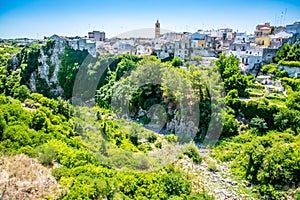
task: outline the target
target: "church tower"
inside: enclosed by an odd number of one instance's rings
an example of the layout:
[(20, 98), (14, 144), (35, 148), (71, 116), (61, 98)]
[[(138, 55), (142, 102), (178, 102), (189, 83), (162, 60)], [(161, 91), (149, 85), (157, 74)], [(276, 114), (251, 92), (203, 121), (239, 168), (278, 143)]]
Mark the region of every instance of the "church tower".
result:
[(159, 38), (160, 34), (160, 24), (158, 20), (157, 21), (155, 24), (155, 38)]

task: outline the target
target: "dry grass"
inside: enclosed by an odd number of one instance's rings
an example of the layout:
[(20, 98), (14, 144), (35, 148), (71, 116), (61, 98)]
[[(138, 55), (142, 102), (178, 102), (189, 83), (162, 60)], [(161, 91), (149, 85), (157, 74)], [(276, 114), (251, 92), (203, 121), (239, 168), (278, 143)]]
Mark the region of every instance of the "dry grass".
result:
[(0, 196), (3, 200), (8, 199), (56, 199), (60, 191), (60, 187), (59, 185), (51, 174), (51, 169), (43, 166), (39, 164), (37, 160), (24, 155), (1, 155), (0, 160), (3, 162), (0, 165)]

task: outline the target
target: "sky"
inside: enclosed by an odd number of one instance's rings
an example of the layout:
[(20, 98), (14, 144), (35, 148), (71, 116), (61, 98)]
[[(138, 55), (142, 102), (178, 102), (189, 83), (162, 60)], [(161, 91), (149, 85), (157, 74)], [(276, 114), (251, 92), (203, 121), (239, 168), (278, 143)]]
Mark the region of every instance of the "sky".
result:
[(247, 1), (239, 0), (137, 0), (65, 0), (0, 0), (0, 38), (41, 38), (55, 34), (69, 36), (83, 36), (87, 35), (88, 31), (97, 30), (106, 32), (106, 36), (110, 38), (122, 33), (136, 29), (149, 28), (154, 28), (154, 24), (158, 18), (161, 24), (161, 28), (179, 32), (187, 31), (194, 32), (199, 29), (208, 30), (229, 27), (235, 31), (253, 33), (257, 24), (269, 22), (273, 25), (290, 24), (300, 20), (300, 0), (249, 0)]

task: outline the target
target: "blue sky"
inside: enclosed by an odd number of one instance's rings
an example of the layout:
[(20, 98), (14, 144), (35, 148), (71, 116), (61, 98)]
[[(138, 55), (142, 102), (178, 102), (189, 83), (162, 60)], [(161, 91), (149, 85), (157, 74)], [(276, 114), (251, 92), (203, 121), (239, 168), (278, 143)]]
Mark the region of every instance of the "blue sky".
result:
[(185, 31), (193, 32), (199, 29), (215, 29), (229, 27), (239, 31), (246, 31), (251, 34), (254, 30), (256, 25), (260, 23), (270, 22), (273, 26), (277, 17), (276, 25), (280, 25), (280, 15), (287, 9), (285, 20), (285, 25), (296, 21), (300, 21), (300, 0), (287, 0), (283, 1), (275, 0), (251, 0), (247, 1), (237, 0), (169, 0), (105, 0), (87, 0), (85, 1), (69, 0), (0, 0), (0, 38), (8, 38), (25, 37), (34, 38), (53, 35), (53, 34), (73, 36), (77, 35), (82, 36), (86, 35), (89, 30), (104, 30), (109, 38), (118, 34), (135, 29), (146, 28), (152, 28), (157, 18), (161, 23), (161, 28), (167, 29), (180, 32)]

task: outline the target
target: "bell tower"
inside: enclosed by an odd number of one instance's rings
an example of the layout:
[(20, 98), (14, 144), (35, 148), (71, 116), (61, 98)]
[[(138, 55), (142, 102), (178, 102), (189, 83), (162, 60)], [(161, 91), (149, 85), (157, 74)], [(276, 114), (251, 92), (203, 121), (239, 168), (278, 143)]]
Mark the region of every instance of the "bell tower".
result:
[(160, 34), (160, 24), (158, 20), (157, 21), (155, 24), (155, 38), (159, 38)]

